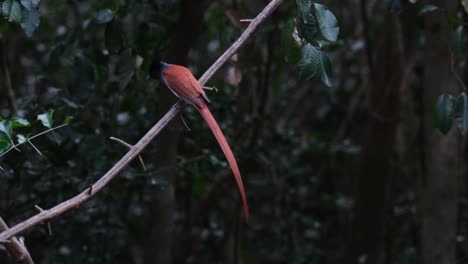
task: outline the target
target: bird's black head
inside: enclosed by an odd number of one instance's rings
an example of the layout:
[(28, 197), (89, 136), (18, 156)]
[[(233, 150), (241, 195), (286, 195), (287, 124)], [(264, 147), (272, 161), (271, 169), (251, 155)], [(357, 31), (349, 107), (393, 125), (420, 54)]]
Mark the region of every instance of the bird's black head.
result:
[(162, 73), (170, 64), (165, 63), (161, 61), (158, 60), (160, 59), (154, 59), (150, 67), (149, 72), (148, 78), (159, 79), (161, 78), (161, 75)]

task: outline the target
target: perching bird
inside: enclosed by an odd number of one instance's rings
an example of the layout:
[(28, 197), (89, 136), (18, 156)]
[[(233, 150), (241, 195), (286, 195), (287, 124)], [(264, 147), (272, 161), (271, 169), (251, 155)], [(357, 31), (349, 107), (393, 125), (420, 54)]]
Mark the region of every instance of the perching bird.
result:
[(248, 219), (249, 213), (247, 201), (241, 176), (237, 163), (230, 147), (218, 124), (209, 110), (207, 105), (210, 101), (199, 83), (188, 69), (182, 66), (164, 63), (165, 62), (154, 61), (150, 68), (150, 72), (149, 76), (156, 79), (160, 78), (166, 85), (177, 97), (185, 102), (194, 106), (201, 115), (213, 133), (227, 159), (232, 170), (240, 192), (244, 208), (245, 217)]

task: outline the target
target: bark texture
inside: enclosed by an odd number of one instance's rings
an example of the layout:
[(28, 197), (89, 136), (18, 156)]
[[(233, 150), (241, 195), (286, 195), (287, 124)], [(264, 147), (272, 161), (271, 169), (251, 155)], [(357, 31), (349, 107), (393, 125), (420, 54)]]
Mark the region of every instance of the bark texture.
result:
[(380, 263), (382, 256), (387, 207), (387, 195), (389, 178), (392, 174), (392, 158), (399, 113), (399, 96), (402, 73), (401, 54), (398, 41), (397, 20), (393, 14), (387, 14), (385, 18), (384, 30), (380, 40), (375, 61), (374, 78), (370, 76), (367, 98), (369, 109), (369, 118), (365, 141), (363, 147), (361, 171), (359, 178), (358, 190), (355, 200), (354, 217), (352, 225), (351, 238), (346, 260), (349, 263)]
[[(427, 14), (425, 25), (427, 40), (427, 44), (424, 56), (424, 138), (424, 174), (421, 180), (421, 218), (422, 229), (421, 236), (422, 258), (424, 264), (443, 264), (456, 263), (455, 249), (456, 251), (457, 202), (458, 192), (457, 188), (461, 165), (461, 155), (460, 150), (462, 142), (458, 131), (454, 127), (447, 135), (443, 135), (431, 125), (431, 117), (437, 97), (443, 93), (455, 93), (458, 87), (451, 69), (451, 50), (452, 30), (445, 12), (440, 11)], [(429, 2), (450, 10), (454, 10), (459, 1), (453, 0), (440, 0)]]

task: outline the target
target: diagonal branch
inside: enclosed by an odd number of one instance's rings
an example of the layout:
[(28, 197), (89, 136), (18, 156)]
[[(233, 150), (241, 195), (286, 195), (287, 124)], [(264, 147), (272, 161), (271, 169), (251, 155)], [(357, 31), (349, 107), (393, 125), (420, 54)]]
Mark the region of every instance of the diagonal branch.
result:
[(223, 53), (217, 60), (202, 76), (199, 80), (199, 82), (203, 87), (209, 79), (219, 70), (221, 66), (225, 64), (245, 43), (248, 39), (259, 27), (273, 12), (284, 0), (272, 0), (256, 18), (252, 20), (248, 27), (236, 41), (232, 44), (230, 48)]
[(164, 117), (145, 134), (142, 139), (139, 140), (137, 144), (128, 151), (126, 155), (121, 158), (114, 166), (91, 187), (93, 191), (91, 192), (87, 189), (76, 196), (61, 203), (47, 210), (45, 210), (26, 220), (8, 229), (0, 234), (0, 241), (9, 239), (11, 237), (41, 223), (46, 222), (62, 214), (67, 211), (77, 207), (88, 200), (106, 185), (146, 147), (160, 132), (177, 114), (184, 103), (179, 102), (166, 113)]
[[(13, 237), (9, 240), (7, 241), (10, 243), (5, 243), (4, 245), (7, 249), (9, 254), (11, 255), (15, 262), (15, 263), (24, 264), (34, 264), (34, 262), (31, 257), (25, 245), (19, 241), (16, 237)], [(0, 231), (4, 231), (4, 230), (8, 229), (8, 227), (1, 217), (0, 218)]]
[[(13, 236), (23, 232), (28, 229), (43, 222), (47, 222), (56, 217), (57, 217), (70, 210), (77, 207), (91, 198), (100, 190), (104, 187), (137, 156), (141, 153), (146, 146), (175, 118), (184, 105), (183, 101), (179, 101), (137, 142), (111, 169), (94, 184), (79, 194), (51, 208), (41, 212), (0, 233), (0, 241), (5, 241)], [(207, 71), (199, 80), (202, 86), (208, 81), (221, 66), (227, 62), (230, 57), (238, 51), (247, 40), (259, 27), (266, 19), (284, 0), (272, 0), (258, 16), (252, 21), (244, 32), (232, 45)]]

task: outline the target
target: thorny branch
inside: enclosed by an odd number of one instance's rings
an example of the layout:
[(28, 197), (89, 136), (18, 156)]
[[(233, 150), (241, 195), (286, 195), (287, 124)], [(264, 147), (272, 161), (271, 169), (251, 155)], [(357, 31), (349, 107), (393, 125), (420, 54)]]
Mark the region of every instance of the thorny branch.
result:
[[(94, 184), (79, 194), (51, 208), (41, 212), (0, 233), (0, 241), (6, 241), (11, 237), (41, 223), (46, 222), (72, 209), (77, 207), (91, 198), (99, 191), (103, 188), (124, 168), (135, 158), (139, 155), (142, 151), (177, 115), (184, 105), (183, 101), (179, 101), (135, 144), (111, 169)], [(220, 68), (223, 65), (237, 52), (248, 39), (284, 0), (272, 0), (258, 16), (252, 20), (248, 27), (243, 33), (231, 46), (203, 75), (198, 82), (203, 86)]]
[(67, 123), (54, 127), (39, 133), (29, 138), (24, 142), (16, 144), (14, 144), (8, 149), (2, 153), (0, 153), (0, 157), (4, 156), (5, 155), (10, 151), (13, 149), (17, 149), (17, 147), (23, 144), (27, 143), (31, 144), (36, 151), (42, 156), (42, 153), (32, 144), (31, 140), (35, 139), (36, 138), (45, 134), (61, 128), (69, 124)]
[[(5, 247), (7, 248), (8, 252), (13, 259), (15, 263), (26, 264), (32, 264), (34, 263), (25, 245), (19, 240), (15, 237), (13, 237), (9, 240), (5, 240), (9, 243), (5, 243)], [(1, 217), (0, 218), (0, 231), (4, 231), (4, 230), (8, 229), (8, 227)]]

